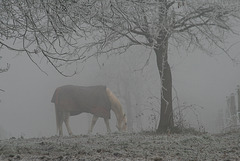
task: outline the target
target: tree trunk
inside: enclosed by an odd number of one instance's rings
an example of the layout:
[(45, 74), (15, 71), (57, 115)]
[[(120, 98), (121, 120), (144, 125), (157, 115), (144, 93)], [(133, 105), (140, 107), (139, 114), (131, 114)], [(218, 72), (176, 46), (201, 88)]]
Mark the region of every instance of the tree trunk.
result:
[(130, 86), (125, 86), (125, 90), (124, 93), (125, 91), (124, 98), (127, 109), (127, 118), (128, 122), (127, 123), (127, 127), (128, 131), (133, 131), (133, 122), (132, 107), (133, 107), (131, 101), (131, 95), (129, 91), (129, 88), (126, 88)]
[(172, 129), (174, 125), (173, 118), (172, 96), (172, 78), (170, 66), (168, 63), (168, 54), (167, 56), (168, 48), (168, 41), (169, 40), (165, 39), (159, 43), (157, 44), (160, 46), (155, 49), (157, 64), (160, 76), (161, 84), (161, 108), (160, 119), (159, 124), (157, 129), (157, 133), (165, 133)]

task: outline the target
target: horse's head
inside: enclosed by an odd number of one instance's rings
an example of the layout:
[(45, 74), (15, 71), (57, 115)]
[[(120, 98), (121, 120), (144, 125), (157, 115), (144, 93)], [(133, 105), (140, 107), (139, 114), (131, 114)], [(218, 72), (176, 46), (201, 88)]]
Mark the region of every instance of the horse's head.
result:
[(116, 125), (117, 129), (122, 132), (123, 131), (127, 131), (127, 119), (125, 114), (124, 114), (122, 119), (120, 120), (122, 121), (117, 124), (119, 125)]

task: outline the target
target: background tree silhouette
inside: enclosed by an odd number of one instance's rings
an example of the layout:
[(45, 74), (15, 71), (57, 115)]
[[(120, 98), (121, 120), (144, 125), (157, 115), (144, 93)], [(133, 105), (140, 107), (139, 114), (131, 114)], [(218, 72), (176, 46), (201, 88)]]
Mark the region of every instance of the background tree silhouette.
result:
[[(10, 64), (7, 64), (6, 67), (2, 68), (0, 68), (0, 73), (7, 72), (9, 70), (10, 66)], [(0, 92), (6, 92), (2, 89), (0, 89)], [(1, 59), (2, 59), (1, 55), (0, 58)], [(0, 101), (1, 101), (1, 100), (0, 99)]]

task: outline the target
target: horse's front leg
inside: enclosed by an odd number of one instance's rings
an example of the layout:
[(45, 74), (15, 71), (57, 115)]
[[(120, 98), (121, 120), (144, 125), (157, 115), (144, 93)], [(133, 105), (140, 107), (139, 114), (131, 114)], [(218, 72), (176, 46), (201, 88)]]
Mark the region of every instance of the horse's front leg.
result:
[(88, 131), (89, 134), (92, 133), (93, 128), (95, 125), (98, 118), (97, 116), (93, 115), (93, 116), (92, 120), (91, 125)]
[(104, 122), (105, 122), (107, 128), (107, 132), (110, 133), (111, 132), (109, 123), (109, 119), (108, 118), (104, 118)]

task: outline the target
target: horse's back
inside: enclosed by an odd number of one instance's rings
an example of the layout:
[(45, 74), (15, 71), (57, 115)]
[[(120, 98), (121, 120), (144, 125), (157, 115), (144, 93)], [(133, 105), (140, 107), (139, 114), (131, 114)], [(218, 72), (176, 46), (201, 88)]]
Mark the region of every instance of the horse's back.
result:
[(106, 118), (110, 118), (110, 107), (111, 105), (108, 97), (106, 91), (106, 86), (89, 86), (87, 87), (83, 86), (65, 85), (67, 86), (62, 86), (57, 88), (55, 91), (53, 96), (51, 102), (55, 103), (56, 107), (62, 110), (68, 111), (72, 115), (76, 115), (83, 112), (91, 113), (97, 116)]

